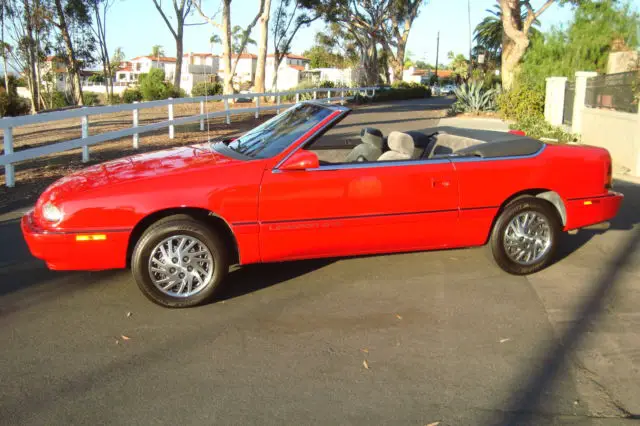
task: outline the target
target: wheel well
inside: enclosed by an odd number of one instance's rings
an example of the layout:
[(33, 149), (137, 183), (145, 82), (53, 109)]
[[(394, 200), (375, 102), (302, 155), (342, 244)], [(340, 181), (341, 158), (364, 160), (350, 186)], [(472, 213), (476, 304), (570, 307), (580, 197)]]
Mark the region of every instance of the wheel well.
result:
[(127, 264), (129, 264), (135, 246), (142, 235), (150, 226), (159, 221), (168, 217), (178, 215), (185, 215), (204, 224), (218, 232), (225, 244), (229, 248), (230, 260), (230, 264), (234, 264), (239, 263), (239, 251), (236, 239), (230, 227), (225, 220), (208, 210), (200, 208), (185, 208), (171, 208), (155, 212), (145, 217), (137, 223), (130, 234), (127, 252)]
[(545, 200), (552, 205), (557, 213), (563, 227), (566, 223), (566, 209), (562, 199), (557, 192), (546, 189), (537, 188), (539, 189), (528, 189), (514, 194), (505, 200), (500, 207), (500, 208), (494, 219), (494, 223), (497, 218), (508, 205), (519, 199), (526, 197), (533, 197)]
[(564, 227), (566, 223), (566, 209), (561, 197), (555, 191), (551, 191), (547, 189), (538, 188), (536, 189), (529, 189), (518, 192), (512, 195), (503, 202), (495, 216), (494, 216), (490, 230), (492, 231), (498, 218), (507, 206), (521, 198), (529, 197), (533, 197), (545, 200), (546, 201), (553, 206), (558, 215), (558, 218)]

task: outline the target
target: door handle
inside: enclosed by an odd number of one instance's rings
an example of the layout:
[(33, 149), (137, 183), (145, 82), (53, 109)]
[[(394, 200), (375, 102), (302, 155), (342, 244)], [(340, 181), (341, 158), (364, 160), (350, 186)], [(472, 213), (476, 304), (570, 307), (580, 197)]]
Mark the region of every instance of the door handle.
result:
[(448, 180), (441, 180), (433, 178), (431, 179), (432, 187), (433, 188), (443, 187), (445, 188), (449, 187), (450, 183)]

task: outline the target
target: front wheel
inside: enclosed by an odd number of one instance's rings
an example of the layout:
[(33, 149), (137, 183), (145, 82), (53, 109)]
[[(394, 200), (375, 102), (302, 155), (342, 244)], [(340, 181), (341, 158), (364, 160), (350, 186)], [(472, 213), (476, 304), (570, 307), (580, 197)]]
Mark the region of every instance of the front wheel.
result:
[(500, 267), (507, 272), (517, 275), (526, 275), (539, 271), (550, 264), (555, 253), (561, 231), (561, 225), (554, 207), (544, 200), (528, 197), (517, 200), (506, 207), (499, 216), (492, 231), (490, 242), (492, 252), (495, 260)]
[(168, 218), (153, 225), (144, 233), (136, 245), (132, 258), (132, 272), (138, 286), (145, 296), (155, 303), (165, 307), (178, 308), (195, 306), (211, 300), (228, 270), (228, 258), (226, 248), (221, 238), (211, 229), (202, 223), (181, 215), (174, 218)]

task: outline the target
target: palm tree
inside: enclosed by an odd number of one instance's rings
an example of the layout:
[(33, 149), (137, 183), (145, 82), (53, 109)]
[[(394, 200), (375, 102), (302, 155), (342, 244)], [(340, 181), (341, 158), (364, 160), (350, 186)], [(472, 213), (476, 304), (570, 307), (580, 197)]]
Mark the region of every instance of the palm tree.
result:
[[(501, 9), (499, 3), (492, 8), (485, 11), (490, 15), (486, 17), (476, 26), (474, 38), (475, 42), (494, 57), (499, 58), (501, 55), (503, 36), (502, 19)], [(536, 20), (530, 30), (530, 34), (533, 35), (539, 32), (534, 26), (539, 26), (539, 21)], [(522, 20), (525, 21), (528, 12), (525, 10), (522, 15)]]
[(164, 50), (162, 45), (155, 45), (153, 46), (152, 47), (151, 56), (156, 58), (156, 60), (159, 64), (159, 57), (164, 56), (165, 54)]
[[(237, 25), (232, 28), (233, 45), (232, 49), (235, 54), (240, 54), (246, 52), (248, 45), (258, 45), (254, 39), (250, 38), (248, 34), (246, 34), (243, 28)], [(246, 35), (247, 41), (245, 47), (241, 53), (240, 49), (243, 39)]]

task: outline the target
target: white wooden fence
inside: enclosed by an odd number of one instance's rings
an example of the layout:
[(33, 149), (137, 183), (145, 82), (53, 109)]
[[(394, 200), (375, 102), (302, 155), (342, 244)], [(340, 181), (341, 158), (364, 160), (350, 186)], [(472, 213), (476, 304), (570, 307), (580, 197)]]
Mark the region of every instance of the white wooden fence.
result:
[[(6, 186), (11, 187), (15, 186), (15, 176), (14, 163), (82, 147), (82, 162), (89, 162), (89, 146), (129, 136), (133, 138), (132, 145), (136, 150), (139, 146), (139, 134), (149, 132), (168, 127), (170, 140), (174, 138), (175, 126), (200, 121), (200, 131), (205, 131), (205, 120), (210, 118), (224, 117), (227, 124), (231, 124), (231, 116), (241, 114), (254, 113), (257, 119), (261, 111), (276, 109), (277, 112), (294, 104), (281, 104), (281, 97), (295, 95), (296, 104), (300, 99), (300, 94), (313, 93), (313, 99), (317, 99), (317, 93), (327, 93), (327, 97), (319, 100), (326, 102), (338, 101), (343, 102), (357, 93), (372, 91), (375, 96), (376, 87), (361, 87), (357, 88), (313, 88), (282, 92), (254, 93), (171, 99), (120, 105), (78, 108), (70, 110), (45, 113), (30, 116), (8, 117), (0, 119), (0, 126), (4, 135), (4, 155), (0, 156), (0, 163), (5, 169)], [(63, 120), (70, 118), (80, 118), (81, 138), (64, 141), (14, 152), (13, 129), (20, 126)], [(89, 116), (93, 115), (114, 113), (132, 110), (132, 127), (125, 129), (89, 136)], [(168, 120), (139, 127), (139, 109), (167, 106)], [(200, 114), (186, 117), (174, 118), (173, 105), (188, 103), (200, 103)], [(255, 107), (229, 109), (229, 99), (245, 99), (254, 97)], [(205, 112), (205, 101), (224, 101), (224, 110), (209, 113)], [(260, 105), (261, 97), (272, 97), (276, 99), (275, 105)], [(340, 95), (332, 97), (332, 93)]]

